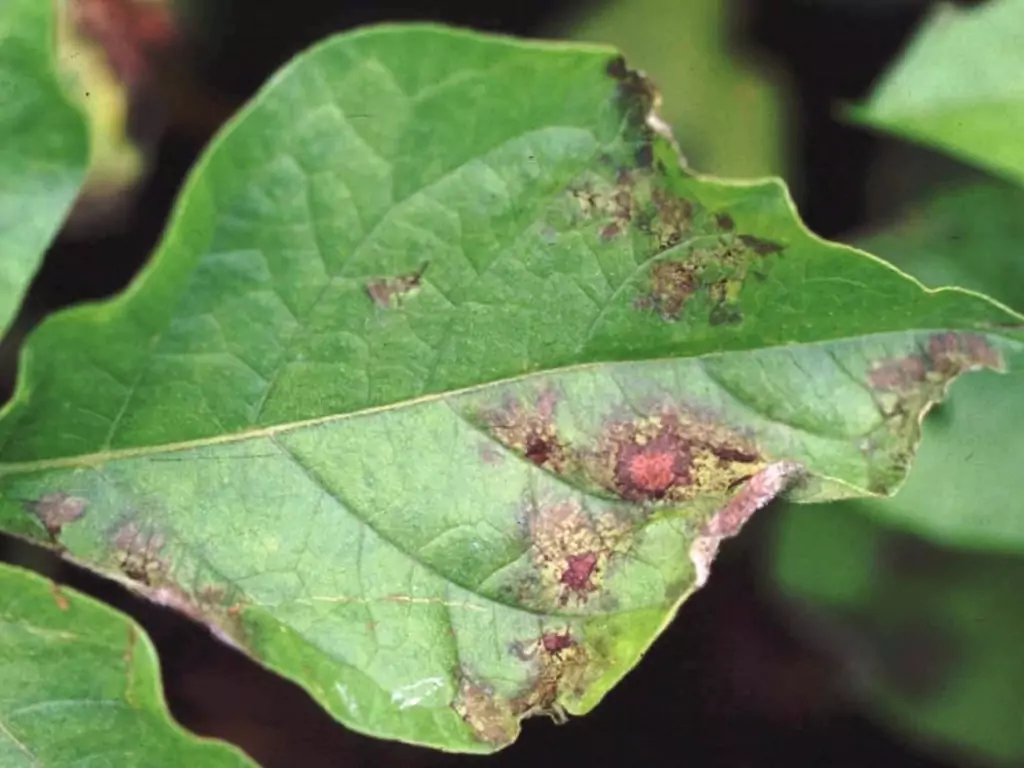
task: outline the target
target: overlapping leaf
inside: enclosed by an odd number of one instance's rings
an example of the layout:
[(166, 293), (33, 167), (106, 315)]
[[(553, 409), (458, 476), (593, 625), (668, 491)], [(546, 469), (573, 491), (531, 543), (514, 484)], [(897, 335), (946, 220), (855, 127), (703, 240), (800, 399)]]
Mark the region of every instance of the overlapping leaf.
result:
[(918, 440), (918, 416), (960, 372), (1012, 368), (1021, 358), (1020, 318), (976, 294), (930, 291), (864, 253), (826, 244), (801, 227), (780, 184), (729, 185), (684, 172), (652, 111), (651, 87), (607, 49), (534, 44), (416, 26), (368, 30), (327, 41), (284, 68), (217, 141), (190, 179), (154, 263), (122, 298), (53, 317), (31, 338), (16, 399), (0, 419), (0, 526), (24, 535), (56, 539), (75, 556), (208, 623), (270, 667), (298, 681), (343, 722), (364, 732), (457, 750), (485, 751), (509, 743), (526, 714), (585, 712), (634, 664), (684, 598), (705, 578), (719, 540), (785, 487), (802, 500), (888, 492), (900, 482)]
[(993, 0), (979, 6), (965, 7), (949, 3), (937, 3), (921, 30), (866, 103), (852, 112), (855, 118), (868, 124), (943, 150), (959, 158), (1016, 181), (1024, 181), (1024, 143), (1020, 139), (1024, 118), (1024, 46), (1020, 43), (1024, 23), (1024, 4), (1017, 0)]
[(171, 720), (162, 699), (155, 651), (139, 627), (113, 610), (71, 590), (60, 588), (31, 573), (0, 563), (0, 764), (10, 768), (44, 766), (174, 766), (189, 765), (242, 767), (254, 765), (233, 748), (189, 736)]
[(87, 141), (83, 119), (67, 101), (56, 78), (50, 42), (53, 32), (51, 3), (34, 0), (5, 0), (0, 7), (0, 235), (0, 337), (6, 331), (42, 258), (45, 249), (62, 224), (84, 177), (87, 158)]

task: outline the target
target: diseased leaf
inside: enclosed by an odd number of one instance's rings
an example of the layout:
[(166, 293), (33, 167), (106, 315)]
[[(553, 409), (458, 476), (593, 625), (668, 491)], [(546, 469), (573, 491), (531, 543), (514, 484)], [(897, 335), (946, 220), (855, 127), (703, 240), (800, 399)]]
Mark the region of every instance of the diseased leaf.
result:
[(947, 550), (875, 523), (855, 505), (789, 506), (779, 518), (773, 553), (774, 576), (783, 593), (799, 609), (797, 626), (807, 629), (810, 641), (825, 639), (873, 717), (884, 727), (893, 729), (949, 759), (951, 751), (962, 765), (1018, 766), (1024, 759), (1024, 729), (1020, 726), (1024, 704), (1024, 656), (1020, 652), (1024, 613), (1020, 607), (1020, 586), (1024, 581), (1024, 558)]
[[(1024, 666), (1017, 648), (1024, 622), (1018, 594), (1024, 575), (1024, 561), (991, 551), (1020, 552), (1024, 544), (1024, 513), (1019, 447), (1024, 424), (1023, 383), (1019, 369), (1003, 377), (983, 373), (958, 381), (940, 410), (926, 418), (922, 445), (908, 479), (893, 498), (847, 501), (828, 505), (786, 506), (780, 513), (772, 560), (774, 578), (785, 594), (799, 603), (802, 617), (813, 619), (812, 639), (826, 637), (858, 682), (866, 705), (887, 725), (946, 750), (952, 746), (992, 765), (1018, 765), (1024, 755), (1024, 734), (1018, 714), (1024, 710)], [(1013, 185), (989, 183), (942, 192), (914, 206), (896, 226), (860, 241), (932, 286), (953, 283), (990, 293), (1010, 305), (1024, 308), (1024, 285), (1018, 256), (1024, 193)], [(905, 529), (943, 544), (990, 550), (982, 554), (945, 550), (892, 529)]]
[(163, 701), (155, 650), (139, 627), (122, 615), (85, 596), (49, 582), (35, 574), (0, 563), (0, 763), (6, 768), (79, 766), (116, 767), (138, 765), (170, 768), (185, 765), (211, 766), (253, 766), (249, 760), (230, 746), (193, 737), (173, 721)]
[[(320, 44), (287, 66), (217, 140), (192, 175), (151, 268), (119, 299), (52, 317), (31, 337), (16, 399), (0, 420), (0, 527), (65, 547), (77, 558), (204, 622), (271, 668), (300, 682), (336, 717), (362, 732), (455, 750), (489, 751), (509, 743), (527, 714), (586, 713), (636, 661), (707, 572), (720, 541), (783, 489), (803, 501), (890, 492), (901, 480), (918, 440), (919, 415), (965, 370), (1016, 368), (1022, 357), (1021, 317), (974, 293), (926, 290), (875, 258), (813, 237), (798, 221), (781, 183), (728, 184), (684, 171), (652, 108), (652, 88), (609, 49), (519, 42), (421, 25), (358, 31)], [(55, 532), (40, 510), (52, 498), (83, 499), (82, 513)]]
[(624, 53), (632, 65), (655, 80), (664, 99), (662, 115), (678, 136), (684, 154), (695, 166), (729, 177), (757, 177), (781, 173), (785, 167), (792, 169), (793, 158), (785, 157), (784, 147), (789, 133), (787, 122), (790, 111), (784, 108), (787, 84), (779, 66), (760, 55), (754, 62), (750, 51), (738, 51), (732, 36), (736, 23), (736, 7), (717, 0), (609, 0), (580, 7), (578, 19), (567, 19), (555, 29), (555, 35), (613, 45)]
[(38, 0), (5, 0), (0, 6), (0, 183), (0, 337), (7, 330), (48, 245), (69, 210), (82, 181), (87, 163), (87, 140), (83, 119), (66, 99), (57, 80), (52, 51), (53, 24), (51, 3)]
[[(1001, 377), (984, 372), (957, 382), (940, 411), (929, 416), (924, 423), (924, 440), (909, 477), (893, 498), (848, 502), (878, 520), (954, 545), (1017, 551), (1024, 549), (1024, 477), (1020, 471), (1019, 448), (1024, 427), (1024, 379), (1019, 369)], [(953, 284), (985, 292), (1019, 310), (1024, 308), (1024, 262), (1020, 258), (1020, 243), (1024, 237), (1024, 192), (1014, 186), (991, 183), (942, 192), (914, 207), (899, 225), (859, 242), (864, 248), (881, 255), (932, 287)]]
[(908, 48), (865, 104), (851, 112), (856, 120), (941, 149), (957, 157), (1014, 180), (1024, 182), (1024, 79), (1021, 75), (1024, 70), (1024, 4), (1017, 0), (992, 0), (974, 8), (946, 3), (936, 3), (926, 21)]

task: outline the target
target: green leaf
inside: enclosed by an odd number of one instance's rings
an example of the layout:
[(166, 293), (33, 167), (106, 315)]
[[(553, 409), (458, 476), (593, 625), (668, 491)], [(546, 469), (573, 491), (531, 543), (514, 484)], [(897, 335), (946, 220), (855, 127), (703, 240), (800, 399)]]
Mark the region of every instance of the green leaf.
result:
[(1024, 704), (1024, 654), (1020, 654), (1020, 639), (1024, 633), (1024, 613), (1020, 608), (1020, 586), (1024, 581), (1024, 558), (945, 550), (876, 524), (853, 503), (823, 506), (789, 506), (778, 519), (773, 556), (774, 578), (785, 595), (798, 607), (799, 625), (835, 653), (870, 712), (882, 724), (948, 757), (952, 748), (965, 764), (1020, 765), (1024, 757), (1024, 729), (1020, 724)]
[(68, 213), (84, 177), (87, 160), (87, 138), (83, 118), (66, 99), (57, 78), (53, 56), (53, 3), (36, 0), (4, 0), (0, 8), (0, 196), (0, 335), (6, 331), (49, 244)]
[(190, 735), (174, 722), (163, 701), (156, 651), (138, 626), (117, 612), (85, 596), (56, 585), (30, 572), (0, 563), (0, 763), (6, 767), (114, 766), (253, 766), (251, 762), (231, 747)]
[(60, 313), (39, 328), (28, 343), (16, 398), (0, 418), (0, 528), (63, 545), (74, 557), (210, 625), (270, 668), (300, 682), (336, 717), (361, 732), (454, 750), (487, 752), (510, 742), (527, 714), (585, 713), (628, 671), (707, 572), (719, 542), (782, 489), (805, 501), (890, 491), (901, 481), (918, 439), (919, 414), (964, 370), (1019, 367), (1024, 319), (978, 295), (956, 290), (930, 292), (874, 257), (815, 238), (798, 221), (781, 183), (729, 184), (685, 172), (652, 111), (652, 88), (607, 48), (519, 42), (426, 26), (390, 26), (347, 34), (314, 47), (280, 72), (215, 142), (190, 178), (152, 266), (117, 300)]
[(855, 120), (943, 150), (959, 158), (1019, 182), (1024, 181), (1024, 143), (1021, 139), (1024, 116), (1024, 52), (1020, 37), (1024, 24), (1024, 4), (1018, 0), (993, 0), (976, 7), (936, 4), (921, 30), (866, 103), (851, 112)]

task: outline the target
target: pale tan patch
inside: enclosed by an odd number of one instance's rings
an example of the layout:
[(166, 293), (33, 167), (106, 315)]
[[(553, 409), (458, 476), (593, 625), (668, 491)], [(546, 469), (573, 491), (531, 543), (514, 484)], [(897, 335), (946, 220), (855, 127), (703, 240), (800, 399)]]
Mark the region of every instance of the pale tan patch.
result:
[(495, 747), (505, 746), (515, 739), (519, 731), (518, 720), (513, 712), (510, 702), (500, 696), (496, 696), (492, 690), (464, 678), (460, 686), (458, 695), (452, 704), (452, 708), (470, 727), (478, 739)]
[(735, 495), (711, 517), (690, 547), (690, 558), (696, 574), (696, 587), (704, 586), (709, 576), (711, 565), (717, 553), (721, 541), (737, 534), (753, 513), (767, 504), (782, 492), (801, 473), (801, 467), (795, 463), (782, 461), (770, 464), (749, 479)]

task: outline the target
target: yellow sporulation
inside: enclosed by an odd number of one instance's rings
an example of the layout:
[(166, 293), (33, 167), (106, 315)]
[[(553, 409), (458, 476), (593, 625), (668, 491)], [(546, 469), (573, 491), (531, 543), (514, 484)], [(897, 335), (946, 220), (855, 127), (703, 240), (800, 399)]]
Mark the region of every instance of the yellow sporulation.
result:
[(472, 729), (478, 739), (495, 747), (501, 747), (511, 742), (519, 732), (519, 723), (523, 718), (545, 714), (560, 723), (567, 719), (562, 702), (565, 696), (578, 697), (583, 695), (587, 685), (597, 674), (588, 650), (571, 636), (569, 628), (559, 631), (548, 631), (542, 636), (523, 643), (517, 643), (512, 652), (522, 661), (532, 666), (530, 681), (514, 696), (506, 697), (496, 693), (493, 689), (464, 675), (457, 695), (451, 706)]
[(724, 460), (701, 445), (691, 456), (690, 472), (692, 485), (688, 491), (690, 497), (706, 494), (718, 494), (726, 492), (738, 483), (765, 467), (764, 461), (742, 462)]
[(589, 655), (585, 647), (575, 642), (569, 641), (563, 646), (547, 648), (543, 637), (531, 644), (528, 655), (537, 661), (538, 667), (537, 675), (528, 690), (513, 699), (512, 708), (517, 715), (524, 717), (539, 714), (549, 715), (557, 722), (566, 721), (566, 714), (559, 700), (565, 694), (580, 696), (593, 673)]
[(587, 602), (589, 595), (601, 589), (605, 572), (613, 555), (624, 552), (628, 548), (629, 525), (609, 512), (590, 517), (574, 499), (560, 502), (538, 505), (530, 510), (527, 521), (531, 544), (530, 555), (538, 576), (541, 604), (554, 606), (577, 605)]
[(528, 406), (518, 400), (508, 403), (503, 409), (486, 412), (479, 419), (491, 435), (501, 444), (539, 466), (556, 473), (564, 473), (570, 470), (574, 462), (571, 453), (561, 439), (554, 423), (555, 398), (551, 392), (539, 394), (536, 405)]
[[(665, 410), (660, 413), (634, 420), (610, 424), (597, 447), (583, 453), (584, 472), (596, 484), (625, 498), (636, 501), (682, 502), (703, 496), (725, 494), (738, 483), (766, 466), (756, 446), (748, 440), (713, 422), (691, 418), (680, 412)], [(671, 461), (671, 471), (667, 476), (664, 461), (661, 465), (662, 478), (639, 474), (650, 464), (661, 458)]]
[(168, 569), (168, 562), (160, 555), (165, 543), (165, 537), (158, 532), (145, 529), (136, 522), (129, 520), (121, 525), (114, 533), (114, 553), (121, 571), (131, 579), (146, 585), (158, 583), (165, 577)]

